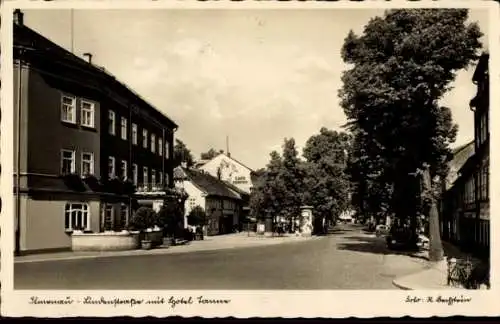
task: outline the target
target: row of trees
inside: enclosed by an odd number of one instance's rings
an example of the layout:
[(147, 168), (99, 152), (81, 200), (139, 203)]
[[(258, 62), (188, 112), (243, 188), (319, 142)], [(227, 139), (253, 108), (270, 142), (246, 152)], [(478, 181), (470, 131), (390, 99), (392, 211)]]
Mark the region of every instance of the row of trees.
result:
[(392, 214), (401, 219), (408, 219), (415, 234), (418, 214), (426, 215), (429, 222), (430, 242), (430, 259), (436, 261), (442, 258), (442, 252), (436, 203), (440, 193), (439, 180), (445, 177), (448, 171), (447, 164), (451, 153), (450, 144), (455, 141), (458, 126), (453, 123), (450, 108), (439, 105), (439, 101), (450, 88), (457, 72), (469, 66), (478, 56), (481, 45), (479, 40), (482, 35), (476, 23), (467, 22), (469, 12), (465, 9), (406, 9), (387, 11), (384, 16), (372, 19), (365, 27), (362, 35), (356, 35), (351, 31), (345, 40), (342, 50), (342, 59), (351, 67), (342, 75), (343, 87), (339, 93), (341, 104), (349, 121), (348, 127), (353, 136), (349, 173), (354, 184), (353, 203), (361, 214), (380, 215)]
[[(174, 159), (179, 165), (182, 161), (186, 163), (188, 167), (194, 166), (195, 159), (191, 151), (182, 140), (176, 139), (174, 147)], [(211, 148), (206, 152), (202, 152), (199, 157), (203, 160), (209, 160), (219, 155), (220, 154), (224, 153), (224, 150), (218, 150)]]
[(250, 198), (251, 213), (261, 219), (268, 217), (284, 217), (292, 226), (296, 217), (300, 215), (300, 206), (305, 205), (310, 205), (314, 207), (314, 214), (316, 219), (334, 221), (335, 216), (348, 208), (349, 181), (345, 172), (346, 154), (350, 145), (351, 138), (348, 134), (321, 128), (320, 133), (309, 138), (303, 150), (303, 158), (300, 157), (293, 138), (284, 140), (283, 149), (281, 156), (277, 151), (270, 152), (270, 161), (263, 171), (259, 181), (255, 186)]

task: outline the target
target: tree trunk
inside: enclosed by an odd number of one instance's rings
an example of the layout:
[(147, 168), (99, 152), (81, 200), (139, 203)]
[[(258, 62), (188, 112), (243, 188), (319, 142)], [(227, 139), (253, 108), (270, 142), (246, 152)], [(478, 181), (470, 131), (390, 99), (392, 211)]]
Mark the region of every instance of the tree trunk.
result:
[[(432, 262), (437, 262), (442, 260), (444, 255), (441, 239), (440, 232), (439, 219), (439, 215), (438, 211), (435, 197), (431, 194), (427, 196), (430, 201), (429, 216), (429, 260)], [(432, 188), (430, 173), (428, 168), (426, 168), (423, 175), (424, 185), (426, 192), (431, 192)]]

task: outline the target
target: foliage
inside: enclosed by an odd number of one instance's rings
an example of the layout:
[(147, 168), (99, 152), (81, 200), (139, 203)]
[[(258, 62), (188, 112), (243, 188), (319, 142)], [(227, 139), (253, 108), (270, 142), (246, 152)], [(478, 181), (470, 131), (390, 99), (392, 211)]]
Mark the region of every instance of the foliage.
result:
[(187, 217), (188, 221), (188, 224), (192, 226), (199, 226), (206, 225), (207, 221), (206, 214), (204, 210), (201, 206), (198, 205), (193, 208), (190, 212)]
[(348, 148), (350, 144), (350, 137), (347, 133), (332, 131), (322, 127), (319, 134), (311, 136), (306, 143), (304, 150), (303, 155), (307, 161), (303, 165), (305, 178), (304, 189), (304, 204), (314, 206), (314, 215), (333, 221), (335, 216), (348, 209), (349, 205), (348, 196), (350, 188), (348, 176), (344, 172)]
[[(410, 216), (414, 228), (416, 211), (423, 207), (419, 202), (423, 200), (431, 203), (436, 197), (421, 194), (421, 177), (415, 178), (417, 168), (426, 169), (431, 179), (447, 176), (447, 158), (451, 152), (449, 145), (455, 140), (457, 127), (452, 120), (450, 108), (439, 106), (438, 101), (448, 91), (457, 71), (467, 67), (477, 58), (481, 46), (479, 39), (482, 35), (476, 23), (467, 23), (468, 12), (464, 9), (400, 9), (387, 11), (384, 16), (372, 19), (365, 27), (361, 37), (351, 31), (345, 40), (342, 50), (342, 59), (352, 67), (342, 75), (343, 87), (339, 93), (341, 103), (354, 135), (354, 152), (350, 167), (351, 177), (357, 181), (357, 198), (359, 207), (368, 207), (371, 213), (378, 213), (383, 206), (400, 217)], [(382, 205), (373, 204), (379, 199)]]
[(293, 218), (300, 215), (300, 208), (303, 203), (305, 170), (300, 159), (299, 160), (298, 152), (295, 146), (295, 140), (292, 138), (284, 140), (283, 149), (283, 155), (281, 172), (279, 174), (280, 183), (284, 188), (281, 203), (281, 214), (287, 218)]
[(283, 162), (279, 153), (273, 150), (270, 154), (270, 160), (265, 171), (261, 176), (260, 181), (255, 186), (250, 197), (250, 206), (252, 214), (259, 219), (263, 219), (268, 215), (278, 215), (281, 211), (281, 203), (283, 199), (285, 188), (281, 178), (280, 179), (280, 174)]
[(194, 160), (193, 156), (191, 152), (187, 147), (185, 143), (178, 139), (176, 139), (176, 142), (174, 146), (174, 160), (177, 166), (184, 162), (186, 163), (188, 167), (190, 167), (194, 164)]
[(165, 201), (162, 207), (158, 213), (158, 226), (164, 229), (167, 233), (171, 235), (177, 232), (179, 228), (180, 228), (184, 218), (184, 213), (183, 209), (182, 204), (174, 200)]
[(224, 153), (224, 151), (222, 150), (218, 150), (218, 151), (212, 148), (210, 148), (209, 151), (205, 152), (200, 154), (200, 158), (203, 160), (210, 160), (212, 159), (220, 154)]
[(157, 218), (155, 212), (152, 208), (148, 207), (141, 207), (136, 210), (132, 217), (130, 221), (130, 227), (135, 230), (143, 231), (149, 228), (153, 228), (156, 223)]

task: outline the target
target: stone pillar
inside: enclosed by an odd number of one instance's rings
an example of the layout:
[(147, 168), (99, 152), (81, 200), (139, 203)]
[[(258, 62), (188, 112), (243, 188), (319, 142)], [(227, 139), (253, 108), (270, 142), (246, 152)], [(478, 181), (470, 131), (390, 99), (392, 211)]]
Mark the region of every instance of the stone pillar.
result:
[(265, 235), (267, 236), (271, 236), (273, 233), (273, 217), (270, 215), (266, 215), (265, 222)]
[(313, 216), (312, 211), (313, 207), (309, 206), (302, 206), (301, 208), (300, 223), (300, 232), (302, 236), (310, 236), (312, 235), (313, 227)]

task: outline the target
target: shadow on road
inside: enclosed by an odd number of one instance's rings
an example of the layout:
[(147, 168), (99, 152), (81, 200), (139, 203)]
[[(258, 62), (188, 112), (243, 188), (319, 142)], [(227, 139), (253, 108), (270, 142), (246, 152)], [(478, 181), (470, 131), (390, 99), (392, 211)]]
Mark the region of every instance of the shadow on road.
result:
[(354, 243), (340, 243), (336, 246), (338, 250), (343, 250), (366, 253), (385, 255), (402, 255), (417, 259), (428, 261), (428, 258), (422, 254), (423, 251), (419, 252), (409, 251), (404, 251), (390, 250), (387, 246), (383, 237), (372, 237), (352, 236), (348, 236), (343, 239), (354, 241), (358, 241)]

